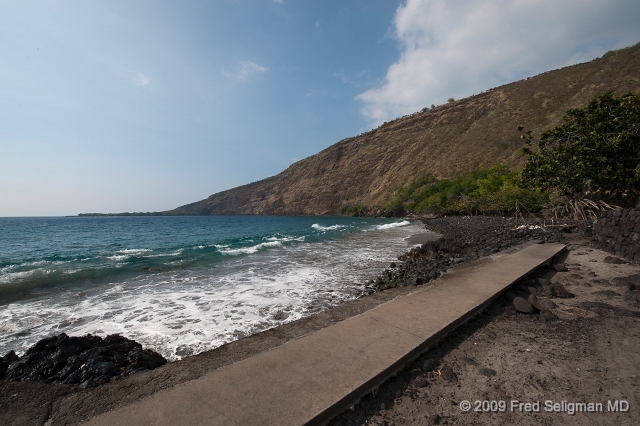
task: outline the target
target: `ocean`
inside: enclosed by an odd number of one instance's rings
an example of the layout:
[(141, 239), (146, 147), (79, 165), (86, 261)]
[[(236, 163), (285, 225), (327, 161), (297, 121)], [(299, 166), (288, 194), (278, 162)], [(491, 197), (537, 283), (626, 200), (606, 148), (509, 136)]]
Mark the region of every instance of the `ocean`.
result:
[(215, 348), (223, 344), (327, 309), (366, 294), (367, 283), (410, 247), (407, 238), (414, 234), (427, 232), (420, 222), (397, 219), (322, 217), (217, 216), (189, 217), (74, 217), (0, 218), (0, 356), (12, 349), (21, 354), (41, 338), (64, 332), (71, 335), (119, 333), (159, 352), (168, 359), (175, 360)]

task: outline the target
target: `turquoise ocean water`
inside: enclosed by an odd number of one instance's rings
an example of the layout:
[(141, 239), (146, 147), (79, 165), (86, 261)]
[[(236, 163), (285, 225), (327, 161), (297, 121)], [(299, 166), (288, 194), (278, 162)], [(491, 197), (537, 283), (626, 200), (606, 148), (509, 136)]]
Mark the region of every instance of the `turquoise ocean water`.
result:
[(20, 353), (41, 338), (56, 333), (78, 334), (95, 333), (102, 335), (120, 333), (160, 352), (171, 360), (207, 350), (236, 339), (325, 309), (361, 295), (366, 290), (365, 284), (407, 248), (406, 237), (425, 230), (420, 223), (397, 219), (326, 217), (299, 217), (216, 216), (210, 217), (102, 217), (0, 218), (0, 355), (12, 349)]

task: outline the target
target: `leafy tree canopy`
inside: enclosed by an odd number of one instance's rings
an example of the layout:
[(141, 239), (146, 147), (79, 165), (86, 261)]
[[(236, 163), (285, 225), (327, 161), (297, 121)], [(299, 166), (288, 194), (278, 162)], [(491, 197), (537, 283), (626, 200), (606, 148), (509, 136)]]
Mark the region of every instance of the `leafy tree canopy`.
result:
[[(527, 131), (523, 137), (528, 146), (524, 151), (530, 155), (521, 175), (521, 183), (526, 187), (552, 191), (559, 195), (573, 198), (584, 197), (595, 199), (635, 201), (640, 193), (640, 97), (630, 92), (617, 98), (610, 92), (588, 103), (587, 107), (568, 110), (563, 124), (542, 134), (537, 142), (538, 150), (532, 150), (533, 139), (531, 131)], [(519, 131), (523, 131), (523, 126), (518, 126)]]
[(473, 170), (454, 180), (443, 179), (439, 180), (430, 175), (422, 176), (409, 183), (409, 185), (398, 190), (393, 200), (383, 208), (400, 214), (404, 212), (413, 212), (417, 213), (432, 212), (450, 214), (476, 214), (505, 213), (515, 211), (516, 200), (521, 207), (527, 211), (534, 212), (539, 211), (547, 200), (547, 194), (518, 187), (519, 173), (510, 171), (509, 165), (498, 164), (490, 168)]

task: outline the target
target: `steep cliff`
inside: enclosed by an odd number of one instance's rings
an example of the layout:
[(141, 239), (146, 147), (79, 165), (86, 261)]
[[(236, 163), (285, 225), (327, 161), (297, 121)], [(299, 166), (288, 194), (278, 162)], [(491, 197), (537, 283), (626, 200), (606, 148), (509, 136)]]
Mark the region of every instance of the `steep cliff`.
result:
[(584, 105), (593, 98), (611, 90), (618, 95), (628, 92), (640, 93), (640, 43), (630, 48), (609, 52), (599, 59), (549, 72), (492, 89), (476, 95), (394, 120), (366, 133), (343, 140), (312, 156), (297, 162), (276, 176), (211, 195), (207, 199), (180, 207), (167, 213), (173, 214), (224, 215), (232, 214), (317, 215), (338, 214), (341, 208), (360, 205), (372, 208), (388, 201), (397, 189), (421, 174), (427, 173), (442, 178), (453, 178), (473, 169), (488, 167), (500, 161), (520, 168), (526, 159), (521, 150), (523, 146), (517, 127), (520, 123), (537, 134), (559, 124), (567, 109)]

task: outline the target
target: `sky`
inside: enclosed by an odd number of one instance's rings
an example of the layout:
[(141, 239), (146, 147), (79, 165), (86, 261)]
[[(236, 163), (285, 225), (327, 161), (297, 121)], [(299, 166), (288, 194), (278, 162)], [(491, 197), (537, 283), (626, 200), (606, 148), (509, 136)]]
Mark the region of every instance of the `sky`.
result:
[(457, 99), (549, 70), (594, 59), (609, 51), (640, 42), (640, 3), (636, 0), (409, 0), (253, 0), (163, 1), (0, 0), (0, 216), (59, 216), (88, 212), (163, 211), (203, 199), (214, 193), (271, 176), (345, 138), (367, 131), (386, 121), (453, 98)]

